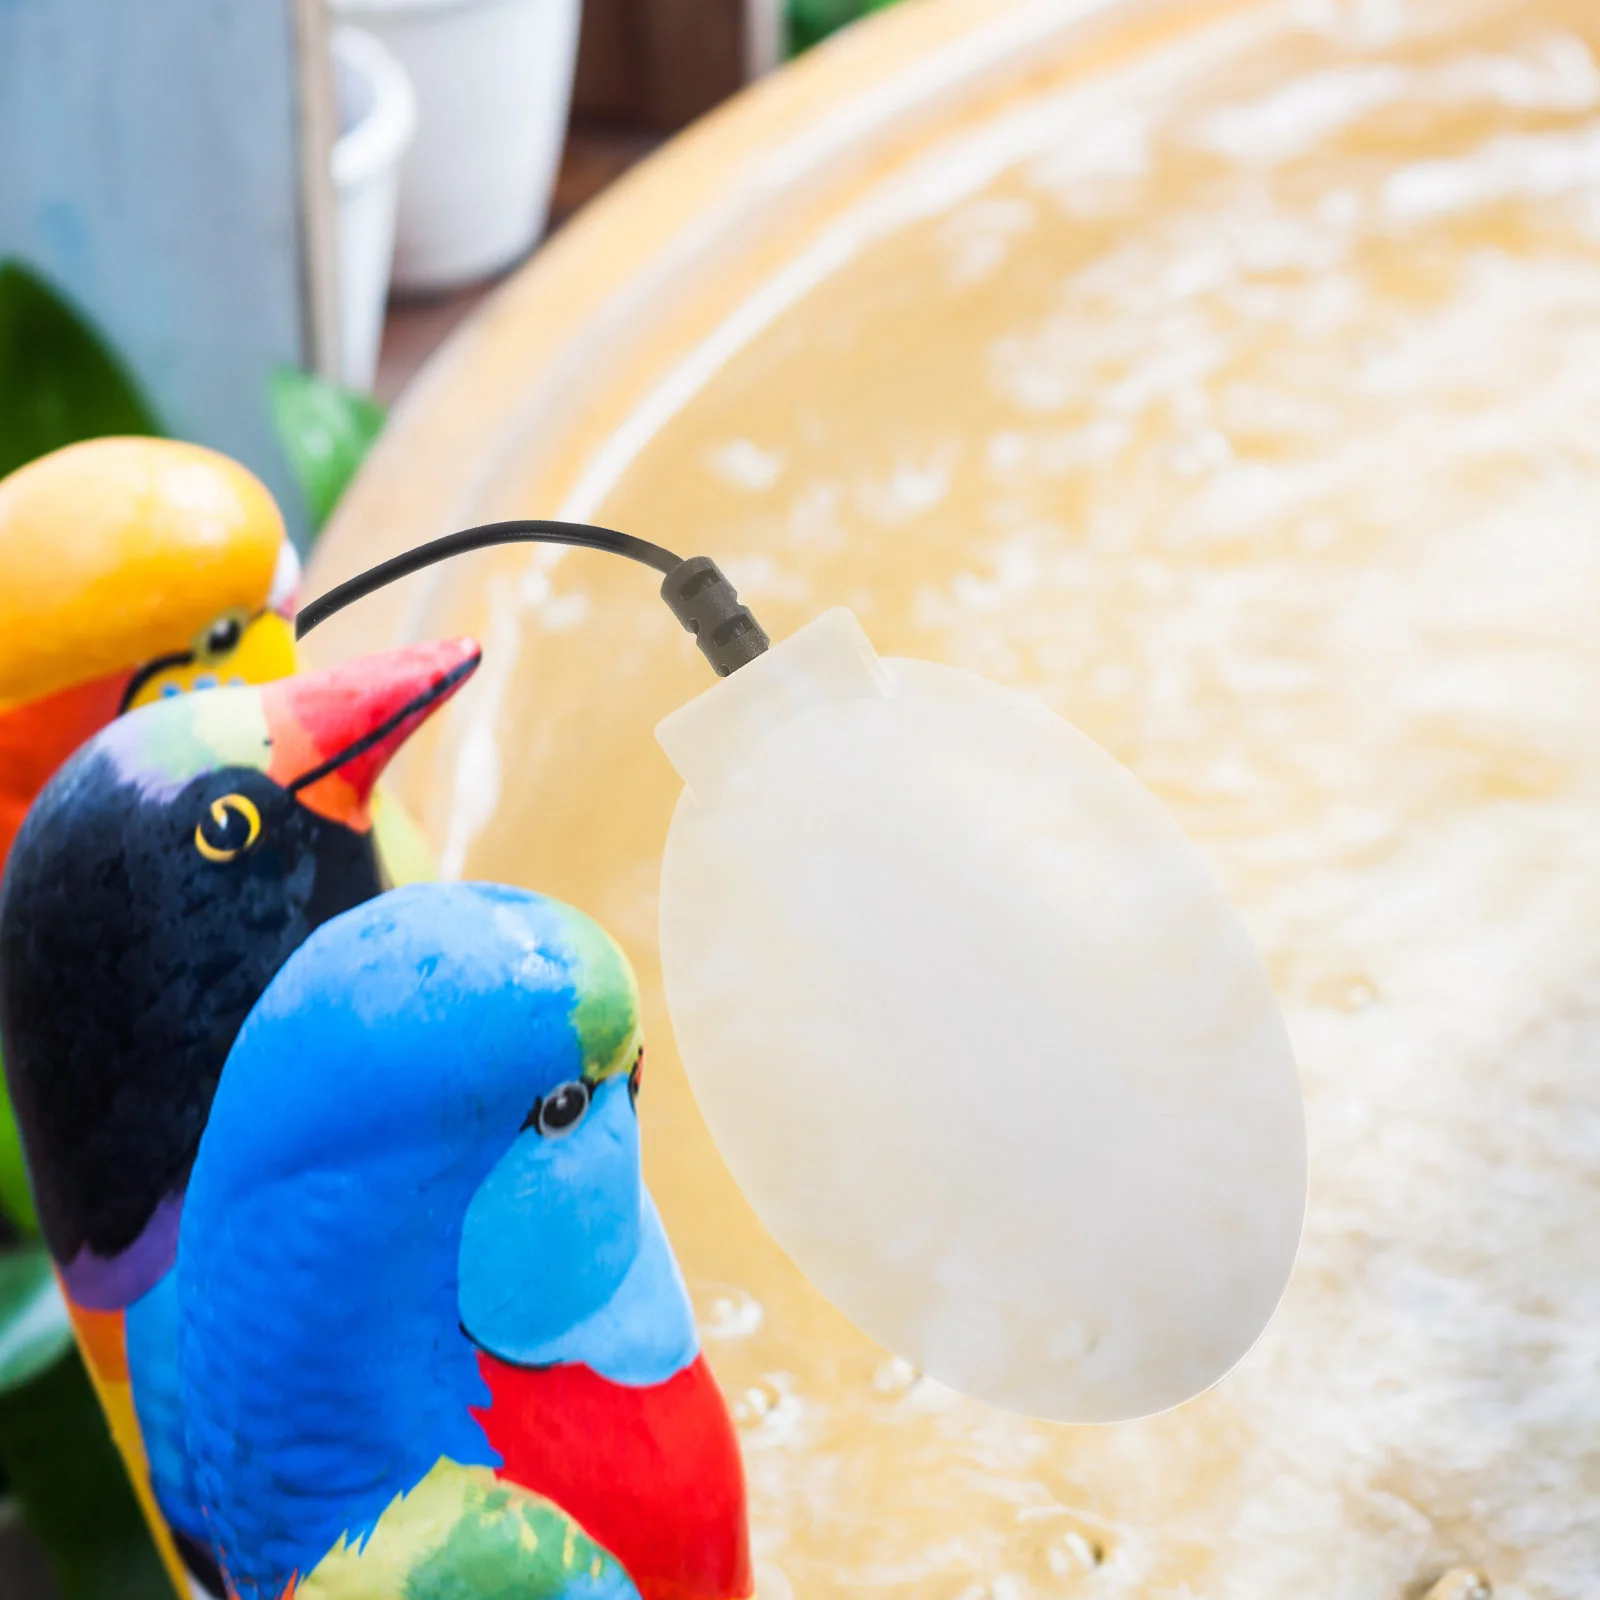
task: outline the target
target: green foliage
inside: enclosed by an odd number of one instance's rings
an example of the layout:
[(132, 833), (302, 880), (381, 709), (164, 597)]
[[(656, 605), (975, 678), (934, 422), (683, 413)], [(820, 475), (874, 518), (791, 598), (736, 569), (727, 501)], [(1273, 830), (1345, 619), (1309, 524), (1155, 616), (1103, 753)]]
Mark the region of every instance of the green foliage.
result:
[(17, 261), (0, 261), (0, 478), (41, 455), (79, 440), (109, 435), (160, 435), (162, 429), (128, 372), (89, 323), (41, 279)]
[(274, 430), (306, 502), (313, 528), (319, 531), (384, 425), (385, 410), (374, 400), (292, 368), (278, 368), (272, 376), (270, 399)]
[(73, 1344), (71, 1325), (44, 1246), (35, 1244), (17, 1247), (0, 1255), (0, 1398), (31, 1382)]
[(872, 12), (884, 9), (897, 0), (786, 0), (787, 51), (791, 57), (799, 54), (845, 26)]
[(47, 1553), (62, 1600), (172, 1600), (171, 1585), (152, 1544), (81, 1359), (74, 1352), (38, 1371), (30, 1380), (0, 1393), (0, 1452), (14, 1493), (36, 1538)]
[[(38, 1233), (38, 1222), (29, 1187), (20, 1135), (6, 1089), (2, 1072), (0, 1072), (0, 1215), (22, 1234), (32, 1236)], [(0, 1310), (0, 1345), (4, 1339), (4, 1313)], [(5, 1298), (0, 1290), (0, 1305)]]

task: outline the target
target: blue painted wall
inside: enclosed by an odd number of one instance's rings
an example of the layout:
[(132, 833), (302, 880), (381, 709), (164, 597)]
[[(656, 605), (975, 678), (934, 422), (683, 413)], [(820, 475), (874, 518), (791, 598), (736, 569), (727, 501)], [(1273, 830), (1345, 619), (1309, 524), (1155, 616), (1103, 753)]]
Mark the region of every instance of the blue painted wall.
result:
[(20, 255), (86, 310), (131, 366), (171, 431), (235, 455), (266, 479), (300, 538), (305, 516), (269, 424), (266, 376), (276, 362), (309, 365), (304, 304), (295, 51), (291, 0), (0, 0), (0, 255)]

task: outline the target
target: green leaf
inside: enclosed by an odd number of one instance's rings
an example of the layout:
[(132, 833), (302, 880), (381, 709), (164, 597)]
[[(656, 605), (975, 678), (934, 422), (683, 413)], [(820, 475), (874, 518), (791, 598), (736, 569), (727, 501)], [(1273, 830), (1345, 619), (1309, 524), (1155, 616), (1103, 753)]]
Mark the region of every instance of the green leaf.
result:
[(17, 1247), (0, 1255), (0, 1396), (26, 1385), (57, 1361), (74, 1342), (70, 1322), (45, 1247), (35, 1244)]
[(787, 0), (785, 19), (787, 31), (787, 52), (790, 57), (796, 56), (840, 29), (866, 15), (894, 4), (897, 0)]
[(313, 528), (320, 530), (383, 427), (386, 412), (375, 400), (295, 369), (282, 366), (274, 371), (269, 394), (273, 427), (305, 500)]
[(86, 319), (28, 268), (13, 260), (0, 262), (0, 477), (50, 451), (84, 439), (108, 435), (160, 435), (163, 430), (130, 375)]
[(38, 1234), (38, 1221), (31, 1195), (20, 1134), (6, 1088), (2, 1062), (0, 1062), (0, 1216), (18, 1232), (30, 1236)]

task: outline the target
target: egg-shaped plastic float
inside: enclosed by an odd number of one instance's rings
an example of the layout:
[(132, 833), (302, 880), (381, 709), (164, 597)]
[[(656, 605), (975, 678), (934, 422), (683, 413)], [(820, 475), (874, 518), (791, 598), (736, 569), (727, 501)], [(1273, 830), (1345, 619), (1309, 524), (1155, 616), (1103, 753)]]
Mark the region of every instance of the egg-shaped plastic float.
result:
[(1260, 961), (1213, 873), (1169, 816), (1122, 766), (1039, 702), (940, 663), (878, 658), (853, 615), (830, 611), (663, 722), (657, 735), (686, 782), (662, 863), (661, 947), (668, 1002), (689, 1078), (723, 1156), (763, 1221), (812, 1281), (876, 1340), (952, 1388), (1014, 1410), (1073, 1423), (1119, 1420), (1171, 1407), (1215, 1383), (1255, 1342), (1285, 1287), (1302, 1224), (1306, 1164), (1303, 1116), (1289, 1043)]

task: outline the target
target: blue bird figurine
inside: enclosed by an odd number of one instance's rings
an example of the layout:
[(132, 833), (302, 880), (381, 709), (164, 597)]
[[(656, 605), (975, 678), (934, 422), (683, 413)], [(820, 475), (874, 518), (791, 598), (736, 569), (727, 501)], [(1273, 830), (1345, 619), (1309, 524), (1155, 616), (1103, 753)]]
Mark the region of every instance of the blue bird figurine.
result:
[(229, 1056), (189, 1185), (177, 1263), (180, 1369), (190, 1451), (214, 1546), (232, 1591), (246, 1600), (514, 1596), (530, 1600), (742, 1600), (752, 1588), (738, 1440), (702, 1354), (684, 1283), (641, 1173), (637, 1113), (642, 1055), (636, 983), (621, 950), (585, 915), (532, 893), (486, 884), (419, 884), (396, 890), (325, 923), (291, 956), (245, 1022)]

